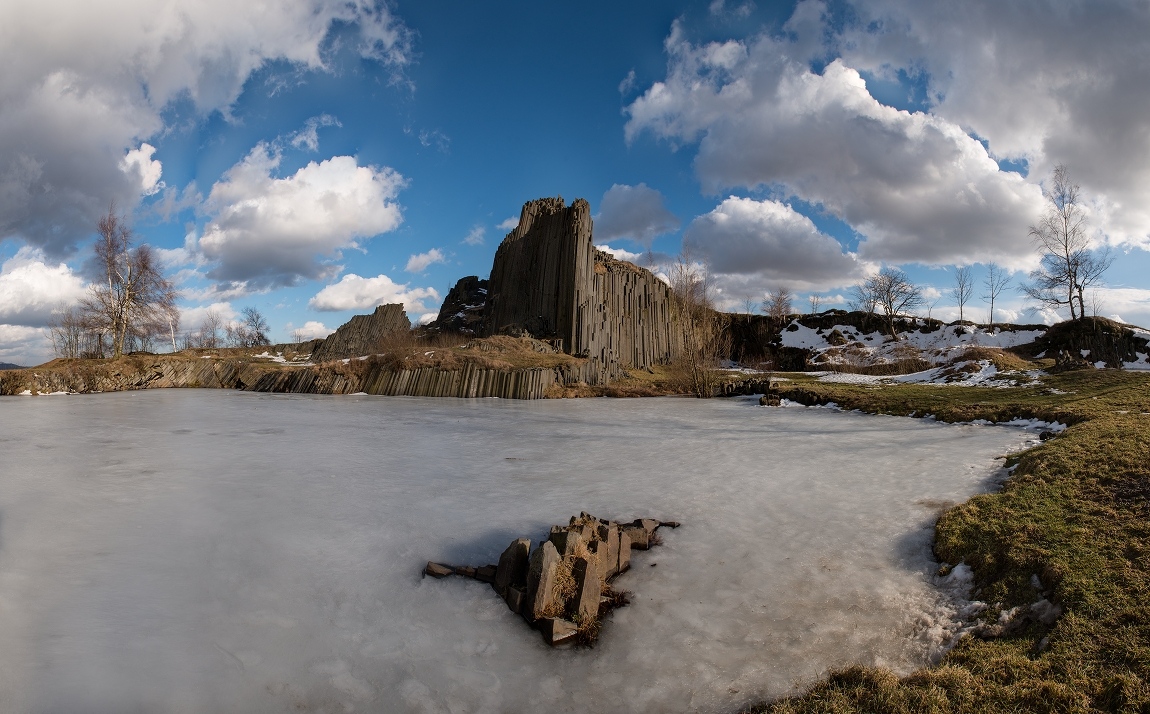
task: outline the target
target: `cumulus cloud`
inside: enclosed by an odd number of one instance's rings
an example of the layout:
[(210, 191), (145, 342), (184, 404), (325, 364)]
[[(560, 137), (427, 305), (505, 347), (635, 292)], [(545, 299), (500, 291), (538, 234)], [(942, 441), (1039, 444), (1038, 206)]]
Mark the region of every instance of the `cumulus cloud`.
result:
[(0, 238), (19, 237), (55, 256), (70, 253), (76, 242), (92, 232), (92, 221), (114, 200), (123, 210), (134, 207), (142, 194), (159, 186), (157, 161), (142, 143), (164, 131), (164, 111), (175, 100), (190, 102), (201, 115), (218, 109), (227, 115), (251, 74), (271, 61), (284, 61), (304, 70), (327, 71), (323, 45), (333, 25), (353, 27), (361, 54), (392, 68), (395, 81), (412, 61), (411, 34), (391, 12), (388, 5), (370, 0), (309, 0), (284, 4), (271, 13), (262, 4), (216, 0), (196, 0), (158, 5), (147, 0), (112, 0), (98, 3), (47, 2), (7, 4), (0, 17), (0, 151)]
[[(478, 225), (472, 228), (464, 238), (462, 242), (467, 245), (474, 246), (483, 245), (485, 241), (486, 228)], [(499, 226), (502, 227), (503, 223)]]
[(405, 267), (405, 271), (411, 273), (423, 273), (431, 264), (446, 263), (446, 257), (441, 250), (434, 248), (426, 252), (410, 256)]
[(303, 325), (297, 328), (290, 322), (285, 327), (285, 332), (304, 341), (321, 338), (325, 338), (333, 332), (335, 328), (329, 328), (319, 321), (308, 321)]
[(594, 238), (599, 243), (622, 238), (631, 239), (648, 245), (655, 237), (677, 230), (680, 224), (679, 219), (666, 208), (662, 194), (643, 183), (634, 186), (615, 184), (606, 191), (600, 203), (600, 211), (594, 218)]
[(225, 324), (235, 321), (239, 316), (238, 311), (226, 300), (205, 305), (180, 307), (180, 326), (183, 331), (188, 332), (198, 330), (203, 324), (209, 312), (218, 316)]
[(820, 232), (810, 219), (785, 204), (771, 200), (757, 200), (731, 196), (708, 213), (698, 217), (688, 227), (684, 236), (684, 245), (694, 256), (704, 259), (712, 272), (743, 277), (741, 283), (760, 285), (763, 289), (781, 285), (793, 290), (825, 289), (852, 283), (865, 275), (870, 268), (854, 255), (844, 252), (838, 241)]
[(51, 264), (46, 262), (41, 251), (25, 246), (0, 266), (0, 322), (12, 325), (40, 327), (47, 325), (55, 308), (76, 304), (86, 293), (84, 281), (64, 263)]
[(301, 278), (328, 278), (340, 270), (329, 261), (339, 256), (342, 249), (359, 247), (359, 240), (395, 229), (403, 219), (395, 199), (406, 180), (392, 169), (359, 165), (353, 156), (336, 156), (318, 163), (313, 161), (286, 178), (274, 178), (273, 173), (282, 160), (280, 154), (261, 142), (214, 185), (205, 204), (212, 217), (197, 245), (205, 257), (216, 264), (206, 275), (218, 281), (242, 282), (252, 288), (292, 285)]
[(771, 188), (815, 204), (848, 223), (864, 237), (857, 252), (866, 260), (936, 264), (993, 260), (1016, 268), (1032, 264), (1027, 228), (1043, 207), (1040, 188), (1013, 172), (1002, 172), (983, 146), (959, 125), (931, 113), (899, 111), (874, 100), (858, 72), (836, 59), (818, 73), (787, 55), (792, 45), (764, 34), (746, 43), (732, 41), (696, 46), (687, 41), (677, 23), (666, 43), (670, 58), (667, 79), (654, 85), (628, 107), (627, 139), (632, 140), (643, 130), (674, 142), (700, 141), (695, 168), (706, 189), (716, 191), (724, 187)]
[(12, 363), (24, 366), (34, 366), (50, 360), (53, 355), (52, 343), (47, 330), (42, 328), (6, 324), (0, 323), (0, 362)]
[(617, 259), (620, 260), (638, 264), (643, 260), (644, 254), (640, 253), (631, 252), (624, 249), (617, 249), (605, 244), (597, 245), (597, 249), (607, 253)]
[(512, 216), (499, 223), (496, 227), (500, 230), (509, 232), (514, 230), (518, 225), (520, 218), (519, 216)]
[(1020, 1), (978, 0), (953, 7), (905, 0), (880, 0), (853, 4), (856, 16), (834, 40), (837, 48), (853, 66), (888, 75), (900, 70), (925, 74), (933, 112), (986, 138), (994, 156), (1029, 161), (1032, 179), (1047, 176), (1056, 164), (1066, 164), (1087, 195), (1095, 197), (1097, 224), (1115, 241), (1150, 248), (1150, 206), (1144, 199), (1150, 188), (1150, 166), (1143, 158), (1150, 153), (1150, 65), (1145, 60), (1145, 39), (1150, 30), (1150, 7), (1144, 3), (1115, 2), (1081, 3), (1042, 7)]
[(310, 308), (321, 311), (370, 310), (381, 304), (402, 303), (409, 315), (430, 311), (424, 301), (438, 302), (440, 298), (438, 292), (432, 288), (411, 288), (406, 284), (397, 284), (386, 275), (367, 278), (354, 274), (347, 274), (339, 282), (326, 286), (308, 302)]
[(151, 196), (165, 188), (165, 184), (160, 180), (162, 173), (162, 163), (152, 158), (156, 148), (147, 143), (142, 143), (138, 149), (128, 151), (121, 163), (120, 167), (123, 172), (130, 174), (134, 172), (140, 176), (140, 191), (142, 195)]

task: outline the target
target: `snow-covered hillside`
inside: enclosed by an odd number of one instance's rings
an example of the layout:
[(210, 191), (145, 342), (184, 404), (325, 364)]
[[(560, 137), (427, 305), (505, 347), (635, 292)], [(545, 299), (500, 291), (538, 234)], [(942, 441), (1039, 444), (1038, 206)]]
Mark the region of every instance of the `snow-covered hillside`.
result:
[(917, 330), (900, 333), (897, 341), (880, 331), (865, 332), (854, 326), (837, 324), (829, 329), (809, 327), (795, 319), (781, 332), (782, 346), (810, 350), (813, 354), (811, 363), (830, 366), (839, 365), (861, 366), (918, 359), (934, 364), (944, 364), (958, 357), (970, 347), (1007, 348), (1033, 342), (1044, 334), (1046, 330), (1036, 329), (1019, 330), (966, 325), (950, 325), (928, 332)]

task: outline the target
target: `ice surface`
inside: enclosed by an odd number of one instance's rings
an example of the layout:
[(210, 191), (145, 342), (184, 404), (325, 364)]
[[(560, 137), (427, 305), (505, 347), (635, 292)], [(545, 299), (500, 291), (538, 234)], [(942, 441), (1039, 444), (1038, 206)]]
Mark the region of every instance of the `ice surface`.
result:
[[(959, 568), (935, 588), (929, 548), (932, 522), (943, 508), (987, 487), (999, 469), (995, 458), (1034, 437), (1019, 429), (847, 414), (825, 409), (762, 409), (754, 401), (673, 399), (516, 401), (265, 395), (216, 390), (154, 390), (55, 400), (0, 399), (0, 687), (7, 712), (420, 712), (731, 711), (746, 703), (794, 691), (831, 668), (854, 663), (889, 665), (904, 672), (927, 662), (959, 626), (960, 595), (970, 573)], [(650, 516), (683, 522), (618, 582), (635, 593), (633, 605), (614, 612), (594, 650), (551, 651), (480, 582), (418, 577), (427, 559), (474, 564), (491, 563), (515, 536), (538, 536), (580, 509), (608, 517)]]

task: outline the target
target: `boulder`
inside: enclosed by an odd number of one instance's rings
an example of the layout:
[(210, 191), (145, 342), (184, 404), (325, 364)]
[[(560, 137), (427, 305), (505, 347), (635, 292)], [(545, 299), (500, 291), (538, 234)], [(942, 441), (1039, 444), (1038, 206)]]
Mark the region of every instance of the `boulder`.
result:
[(546, 541), (531, 554), (527, 583), (527, 601), (521, 613), (529, 620), (534, 622), (555, 606), (555, 595), (554, 590), (557, 568), (561, 558), (551, 541)]
[(455, 573), (455, 569), (451, 566), (429, 561), (425, 567), (424, 572), (425, 575), (429, 575), (433, 577), (440, 578), (446, 577)]
[(606, 545), (606, 557), (604, 567), (604, 578), (611, 578), (619, 572), (618, 565), (618, 561), (620, 545), (620, 533), (617, 527), (613, 526), (604, 526), (603, 530), (600, 534), (602, 540)]
[(631, 549), (631, 542), (629, 537), (619, 537), (618, 562), (617, 573), (622, 573), (627, 571), (630, 567)]
[(526, 593), (524, 589), (514, 585), (509, 585), (503, 597), (505, 602), (513, 613), (519, 614), (523, 611), (526, 600)]
[(647, 530), (640, 526), (624, 526), (622, 529), (623, 538), (629, 540), (630, 546), (640, 550), (647, 550), (649, 547), (649, 534)]
[(456, 566), (454, 569), (455, 574), (466, 577), (475, 578), (477, 569), (475, 567), (467, 566)]
[(497, 571), (497, 566), (489, 564), (475, 569), (474, 578), (486, 583), (494, 583)]
[(572, 575), (576, 584), (575, 595), (568, 603), (568, 615), (577, 621), (585, 623), (597, 618), (602, 587), (602, 583), (598, 566), (584, 558), (575, 558), (572, 565)]
[(598, 578), (601, 583), (606, 580), (608, 557), (607, 553), (608, 549), (607, 543), (602, 541), (595, 541), (589, 545), (588, 549), (591, 556), (591, 563), (596, 569)]
[(580, 530), (575, 527), (571, 527), (576, 530), (562, 529), (557, 530), (553, 528), (549, 536), (549, 541), (554, 544), (556, 549), (562, 557), (567, 557), (573, 555), (577, 546), (582, 540), (582, 535)]
[(641, 527), (647, 532), (648, 538), (660, 527), (661, 523), (660, 521), (653, 519), (645, 518), (635, 519), (632, 525), (637, 527)]
[(536, 621), (536, 626), (542, 634), (545, 641), (552, 646), (558, 646), (575, 642), (578, 629), (575, 623), (565, 619), (557, 618), (544, 618)]
[(508, 587), (513, 586), (525, 588), (529, 563), (530, 540), (526, 538), (519, 538), (512, 542), (499, 558), (494, 584), (496, 591), (501, 595), (505, 595)]

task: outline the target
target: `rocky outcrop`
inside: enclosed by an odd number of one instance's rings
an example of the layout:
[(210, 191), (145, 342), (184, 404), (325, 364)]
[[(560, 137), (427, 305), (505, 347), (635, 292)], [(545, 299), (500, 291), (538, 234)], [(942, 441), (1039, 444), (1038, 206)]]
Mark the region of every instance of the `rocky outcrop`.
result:
[(434, 332), (453, 332), (476, 336), (481, 331), (485, 304), (488, 292), (489, 281), (480, 279), (476, 276), (468, 276), (460, 279), (448, 293), (442, 305), (436, 320), (427, 325), (428, 330)]
[(553, 526), (547, 538), (531, 551), (529, 539), (521, 538), (512, 542), (499, 558), (499, 564), (481, 567), (454, 566), (428, 561), (422, 574), (438, 578), (459, 575), (490, 583), (512, 612), (520, 615), (543, 635), (544, 641), (553, 646), (578, 642), (591, 645), (599, 633), (602, 619), (612, 609), (628, 603), (627, 594), (613, 588), (612, 581), (630, 568), (631, 549), (645, 550), (662, 542), (655, 532), (662, 526), (677, 528), (679, 523), (640, 518), (626, 524), (599, 519), (584, 512), (571, 518), (567, 526)]
[(1064, 369), (1088, 367), (1101, 362), (1105, 367), (1120, 368), (1125, 364), (1139, 361), (1141, 355), (1150, 354), (1150, 341), (1134, 332), (1130, 327), (1106, 318), (1094, 317), (1086, 317), (1055, 324), (1048, 329), (1044, 335), (1018, 351), (1031, 356), (1039, 354), (1055, 359), (1057, 366)]
[(565, 352), (598, 360), (602, 363), (641, 368), (670, 361), (680, 352), (672, 323), (670, 288), (648, 271), (596, 250), (592, 242), (592, 222), (588, 202), (579, 198), (567, 207), (561, 197), (535, 200), (524, 205), (518, 226), (502, 241), (494, 259), (482, 326), (482, 335), (523, 334), (550, 341)]
[(357, 315), (339, 328), (312, 352), (311, 361), (318, 363), (330, 360), (361, 356), (376, 352), (387, 336), (396, 332), (410, 330), (411, 325), (401, 304), (379, 305), (371, 315)]
[(454, 370), (440, 368), (396, 369), (381, 361), (360, 360), (305, 366), (287, 366), (252, 358), (176, 357), (129, 357), (119, 361), (63, 360), (40, 367), (0, 372), (0, 395), (109, 392), (156, 388), (202, 387), (299, 394), (349, 394), (362, 393), (393, 396), (441, 396), (471, 398), (539, 399), (547, 396), (548, 390), (557, 385), (606, 384), (613, 376), (593, 361), (547, 368), (500, 369), (466, 365)]

